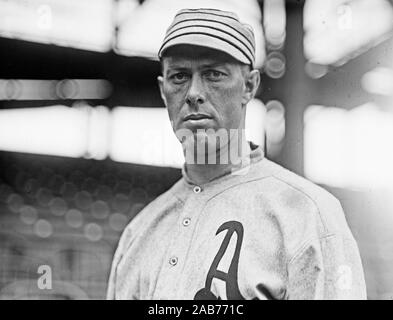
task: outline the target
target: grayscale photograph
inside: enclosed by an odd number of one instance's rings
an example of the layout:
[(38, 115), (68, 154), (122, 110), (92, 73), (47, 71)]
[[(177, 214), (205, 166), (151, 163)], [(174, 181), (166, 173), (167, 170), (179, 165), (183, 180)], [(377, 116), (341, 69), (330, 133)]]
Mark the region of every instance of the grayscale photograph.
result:
[[(0, 0), (0, 300), (149, 300), (142, 308), (145, 316), (185, 319), (189, 316), (248, 316), (249, 300), (393, 300), (393, 0)], [(239, 302), (223, 305), (224, 299)]]

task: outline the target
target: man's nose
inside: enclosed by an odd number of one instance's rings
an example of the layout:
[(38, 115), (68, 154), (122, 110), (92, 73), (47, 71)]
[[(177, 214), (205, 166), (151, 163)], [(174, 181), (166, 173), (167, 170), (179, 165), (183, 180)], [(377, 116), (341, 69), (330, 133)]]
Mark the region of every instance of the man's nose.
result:
[(186, 102), (189, 106), (194, 107), (198, 106), (204, 103), (205, 101), (205, 96), (203, 84), (202, 79), (198, 76), (196, 75), (192, 77), (190, 85), (187, 94), (186, 98)]

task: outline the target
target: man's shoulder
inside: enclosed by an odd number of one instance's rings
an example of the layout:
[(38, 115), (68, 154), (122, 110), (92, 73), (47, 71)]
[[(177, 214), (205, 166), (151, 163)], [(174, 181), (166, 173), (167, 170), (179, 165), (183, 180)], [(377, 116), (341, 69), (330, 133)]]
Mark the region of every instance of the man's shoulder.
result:
[(285, 168), (277, 163), (265, 158), (262, 165), (262, 170), (269, 172), (261, 182), (267, 184), (269, 189), (269, 195), (277, 202), (280, 207), (284, 207), (293, 211), (305, 211), (301, 214), (306, 216), (306, 212), (314, 212), (319, 218), (326, 233), (335, 232), (347, 232), (347, 225), (342, 207), (340, 201), (331, 193), (322, 187), (303, 177), (296, 173)]
[(335, 205), (339, 202), (337, 198), (325, 189), (311, 181), (300, 175), (286, 168), (275, 162), (268, 159), (264, 159), (264, 166), (269, 172), (268, 177), (272, 179), (276, 187), (282, 189), (291, 190), (298, 193), (304, 197), (308, 198), (317, 205), (322, 201), (323, 203), (327, 202)]

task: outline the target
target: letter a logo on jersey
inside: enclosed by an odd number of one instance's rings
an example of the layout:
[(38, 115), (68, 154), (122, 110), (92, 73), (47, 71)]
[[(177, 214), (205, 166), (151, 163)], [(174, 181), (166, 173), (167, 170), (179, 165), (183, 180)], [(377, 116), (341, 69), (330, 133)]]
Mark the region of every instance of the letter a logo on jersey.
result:
[[(244, 300), (244, 298), (241, 294), (238, 285), (238, 266), (241, 247), (243, 240), (243, 235), (244, 231), (243, 226), (240, 222), (234, 221), (228, 221), (221, 225), (217, 230), (216, 235), (227, 229), (226, 235), (217, 253), (209, 270), (205, 283), (205, 287), (197, 292), (193, 300), (214, 300), (221, 299), (220, 297), (216, 297), (211, 291), (212, 282), (214, 278), (220, 279), (226, 283), (226, 296), (228, 300)], [(236, 247), (227, 273), (218, 270), (218, 266), (227, 249), (231, 239), (235, 232), (237, 237)]]

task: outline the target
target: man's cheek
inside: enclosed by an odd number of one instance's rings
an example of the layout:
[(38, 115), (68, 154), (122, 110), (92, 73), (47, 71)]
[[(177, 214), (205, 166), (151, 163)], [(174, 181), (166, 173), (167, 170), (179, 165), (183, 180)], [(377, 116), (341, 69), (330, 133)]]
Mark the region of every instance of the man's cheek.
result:
[(174, 113), (178, 112), (182, 104), (180, 99), (177, 98), (172, 96), (167, 96), (167, 107), (169, 111)]
[(167, 109), (170, 120), (175, 130), (177, 126), (178, 126), (180, 121), (179, 116), (180, 118), (180, 112), (181, 104), (178, 100), (171, 98), (167, 98)]
[(213, 91), (220, 95), (220, 96), (232, 101), (238, 97), (241, 92), (241, 88), (239, 86), (229, 85), (227, 86), (223, 86), (218, 90)]
[(241, 106), (241, 99), (239, 99), (239, 95), (237, 89), (238, 88), (227, 88), (229, 89), (221, 90), (213, 95), (213, 98), (219, 105), (226, 106), (223, 112), (231, 112), (231, 110), (227, 110), (232, 108), (232, 106), (236, 106), (237, 105)]
[(179, 104), (183, 97), (185, 95), (184, 90), (181, 86), (165, 86), (164, 89), (164, 94), (166, 98), (168, 105), (170, 104), (174, 105), (175, 104)]
[(167, 97), (170, 96), (176, 96), (181, 95), (184, 90), (185, 90), (184, 85), (171, 85), (167, 83), (168, 84), (164, 84), (164, 93)]

